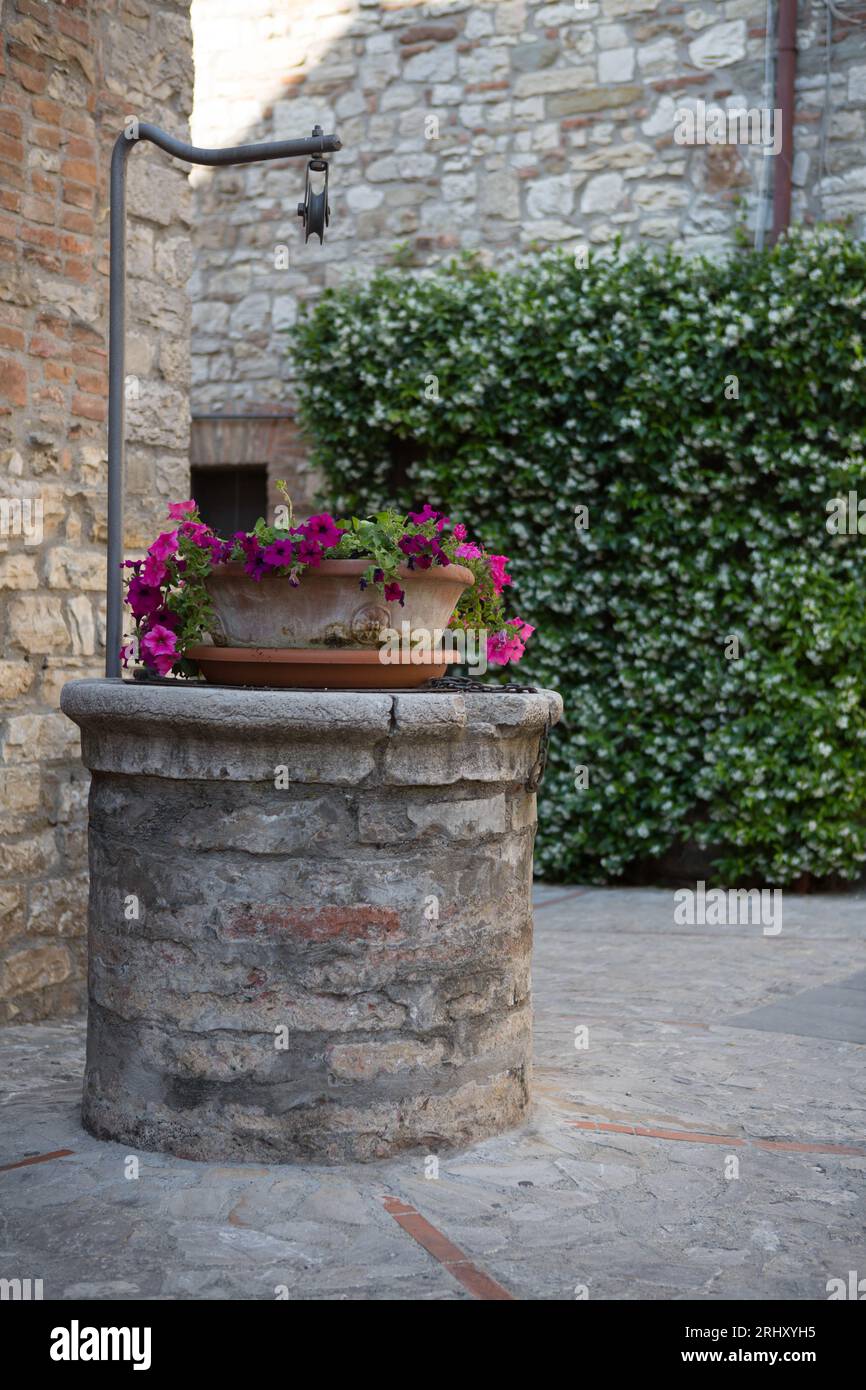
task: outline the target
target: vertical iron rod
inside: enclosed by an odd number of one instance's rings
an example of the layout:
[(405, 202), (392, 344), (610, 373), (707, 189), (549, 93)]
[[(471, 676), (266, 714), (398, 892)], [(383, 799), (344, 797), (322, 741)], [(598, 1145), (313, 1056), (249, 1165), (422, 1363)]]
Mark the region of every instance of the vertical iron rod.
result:
[(121, 133), (115, 142), (112, 153), (110, 177), (110, 276), (109, 299), (108, 461), (107, 509), (108, 513), (106, 643), (106, 677), (119, 676), (121, 667), (120, 649), (122, 638), (122, 575), (125, 427), (125, 393), (126, 169), (127, 156), (133, 142)]

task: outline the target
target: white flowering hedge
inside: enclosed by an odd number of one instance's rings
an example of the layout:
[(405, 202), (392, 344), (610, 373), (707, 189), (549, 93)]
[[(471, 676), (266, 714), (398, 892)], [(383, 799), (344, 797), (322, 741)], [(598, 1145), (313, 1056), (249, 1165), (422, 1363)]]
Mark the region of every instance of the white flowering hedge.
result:
[(771, 252), (739, 254), (723, 265), (633, 253), (579, 267), (554, 255), (501, 275), (460, 264), (434, 277), (384, 272), (365, 285), (326, 293), (301, 325), (296, 348), (304, 416), (338, 510), (432, 501), (511, 557), (519, 612), (537, 628), (519, 675), (562, 690), (566, 720), (554, 735), (542, 806), (537, 860), (544, 875), (574, 880), (612, 880), (690, 840), (711, 850), (721, 882), (792, 884), (803, 875), (856, 878), (866, 862), (866, 535), (829, 534), (827, 503), (858, 489), (866, 516), (864, 323), (866, 248), (834, 230), (792, 235)]

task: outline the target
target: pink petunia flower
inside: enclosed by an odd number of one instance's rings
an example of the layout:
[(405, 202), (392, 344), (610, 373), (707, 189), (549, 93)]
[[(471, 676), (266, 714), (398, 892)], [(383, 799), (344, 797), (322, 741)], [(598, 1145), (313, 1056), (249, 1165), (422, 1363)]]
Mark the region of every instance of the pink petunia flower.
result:
[(197, 505), (194, 499), (184, 501), (170, 504), (168, 508), (168, 517), (172, 520), (182, 520), (186, 515), (197, 512)]
[(465, 525), (458, 523), (453, 526), (453, 535), (455, 539), (461, 542), (465, 541), (467, 537), (467, 531)]
[(481, 558), (482, 552), (480, 548), (475, 544), (471, 542), (467, 542), (458, 546), (456, 553), (459, 558), (471, 558), (476, 559)]
[(508, 621), (503, 629), (489, 637), (487, 643), (487, 659), (490, 664), (504, 665), (511, 661), (517, 663), (525, 653), (525, 642), (536, 628), (519, 618), (513, 618)]
[(176, 646), (177, 642), (176, 634), (165, 626), (156, 623), (141, 640), (140, 647), (141, 655), (148, 665), (154, 667), (161, 676), (168, 674), (177, 660)]
[(211, 536), (210, 528), (204, 523), (187, 521), (182, 524), (180, 528), (183, 535), (191, 540), (200, 547), (205, 548), (208, 540)]
[(489, 555), (488, 559), (493, 585), (496, 592), (501, 593), (506, 585), (510, 585), (512, 581), (511, 577), (506, 573), (505, 567), (509, 562), (508, 558), (500, 555)]
[(156, 556), (149, 554), (140, 571), (140, 577), (143, 583), (151, 587), (161, 587), (168, 573), (167, 567), (164, 561)]
[(148, 549), (148, 555), (157, 559), (164, 561), (177, 552), (178, 546), (178, 532), (176, 531), (162, 533)]
[(519, 638), (525, 643), (536, 629), (535, 627), (519, 618), (516, 617), (508, 620), (508, 625), (512, 626), (517, 630)]

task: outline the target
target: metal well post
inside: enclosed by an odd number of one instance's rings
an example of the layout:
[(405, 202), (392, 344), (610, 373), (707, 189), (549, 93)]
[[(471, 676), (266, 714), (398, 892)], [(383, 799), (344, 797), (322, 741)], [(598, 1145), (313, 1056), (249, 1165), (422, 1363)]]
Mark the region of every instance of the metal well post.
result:
[(235, 165), (298, 157), (319, 158), (342, 148), (337, 134), (325, 135), (317, 125), (310, 137), (217, 149), (201, 148), (180, 141), (153, 124), (130, 119), (125, 130), (118, 136), (113, 147), (110, 177), (110, 271), (109, 340), (107, 605), (106, 638), (106, 677), (119, 676), (121, 671), (123, 508), (125, 427), (126, 164), (129, 152), (140, 140), (146, 140), (184, 162), (205, 166)]

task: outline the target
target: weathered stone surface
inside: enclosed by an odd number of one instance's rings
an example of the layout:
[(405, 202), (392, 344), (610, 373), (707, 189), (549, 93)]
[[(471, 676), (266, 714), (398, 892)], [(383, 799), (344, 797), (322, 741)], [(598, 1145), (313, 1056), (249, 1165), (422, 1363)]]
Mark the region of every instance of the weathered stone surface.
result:
[(69, 632), (64, 621), (62, 600), (58, 597), (38, 594), (18, 597), (9, 604), (8, 615), (8, 627), (12, 645), (30, 653), (56, 653), (68, 648)]
[[(531, 876), (535, 797), (525, 786), (537, 759), (542, 731), (561, 714), (561, 700), (554, 694), (385, 694), (165, 689), (95, 679), (65, 686), (61, 708), (81, 726), (85, 763), (93, 772), (90, 806), (90, 1027), (84, 1117), (93, 1134), (202, 1158), (268, 1161), (370, 1159), (417, 1147), (460, 1145), (519, 1121), (529, 1095)], [(74, 928), (75, 915), (58, 886), (46, 884), (28, 930), (38, 931), (52, 907)]]
[(70, 975), (71, 967), (69, 955), (64, 947), (58, 944), (34, 946), (15, 951), (7, 956), (3, 966), (4, 986), (4, 996), (13, 996), (63, 982)]
[(29, 689), (33, 682), (34, 672), (29, 662), (23, 659), (17, 660), (0, 660), (0, 699), (10, 701), (15, 700)]
[[(196, 186), (197, 277), (206, 302), (231, 305), (254, 290), (268, 301), (253, 331), (267, 346), (252, 353), (242, 315), (219, 337), (205, 321), (194, 330), (195, 408), (206, 411), (273, 403), (284, 409), (294, 390), (275, 303), (292, 297), (296, 305), (353, 274), (392, 264), (394, 242), (406, 243), (421, 271), (443, 264), (458, 250), (482, 251), (504, 267), (534, 245), (662, 239), (720, 255), (744, 215), (753, 230), (759, 197), (756, 177), (740, 201), (717, 196), (711, 246), (699, 221), (706, 146), (675, 147), (676, 111), (699, 98), (723, 106), (736, 97), (747, 109), (765, 106), (763, 50), (767, 0), (696, 0), (684, 6), (652, 0), (594, 0), (589, 4), (467, 0), (399, 5), (373, 0), (345, 0), (338, 16), (331, 0), (288, 0), (293, 23), (287, 36), (283, 8), (266, 0), (267, 22), (249, 39), (248, 0), (221, 0), (219, 23), (199, 6), (195, 120), (206, 143), (234, 139), (239, 129), (258, 141), (302, 134), (317, 120), (343, 137), (343, 150), (331, 161), (334, 211), (329, 244), (302, 248), (276, 216), (288, 181), (283, 169), (263, 179), (254, 168), (217, 171)], [(827, 123), (825, 159), (795, 165), (796, 216), (811, 222), (852, 215), (856, 235), (866, 231), (866, 190), (855, 181), (863, 166), (864, 57), (861, 31), (836, 32), (832, 46), (832, 114)], [(678, 182), (684, 197), (660, 215), (649, 202), (589, 205), (550, 184), (564, 173), (556, 158), (578, 144), (605, 155), (599, 174), (623, 167), (640, 125), (659, 145), (633, 164), (629, 177), (644, 194), (658, 175), (658, 156), (681, 155), (665, 175)], [(815, 17), (825, 6), (803, 0), (799, 16), (795, 156), (813, 149), (826, 80), (825, 25)], [(288, 242), (294, 278), (268, 270), (273, 243)]]
[(742, 20), (734, 20), (704, 30), (689, 46), (689, 54), (692, 62), (697, 68), (709, 69), (727, 66), (743, 58), (746, 50), (746, 22)]
[[(4, 1273), (43, 1275), (46, 1299), (124, 1299), (131, 1312), (142, 1299), (272, 1300), (278, 1285), (299, 1301), (449, 1301), (471, 1297), (454, 1276), (461, 1270), (433, 1259), (389, 1213), (388, 1194), (415, 1211), (517, 1300), (572, 1301), (578, 1281), (590, 1290), (590, 1300), (755, 1300), (754, 1304), (827, 1300), (827, 1279), (862, 1269), (862, 1046), (847, 1041), (739, 1028), (732, 1016), (774, 998), (796, 1004), (803, 990), (863, 971), (864, 903), (859, 893), (787, 895), (782, 939), (716, 928), (685, 932), (674, 923), (670, 890), (537, 887), (534, 990), (536, 1082), (531, 1123), (458, 1152), (437, 1154), (435, 1095), (426, 1105), (431, 1146), (375, 1168), (243, 1162), (193, 1165), (185, 1159), (143, 1153), (137, 1183), (123, 1176), (127, 1149), (83, 1133), (76, 1113), (84, 1067), (84, 1020), (5, 1028), (0, 1090), (5, 1135), (0, 1164), (58, 1148), (73, 1154), (3, 1175)], [(278, 1080), (287, 1055), (228, 1033), (165, 1040), (144, 1024), (131, 1040), (144, 1067), (208, 1080), (233, 1060), (265, 1086)], [(396, 1083), (424, 1053), (390, 1051), (387, 1038), (334, 1039), (331, 1053), (350, 1070), (377, 1066)], [(389, 1143), (403, 1107), (391, 1102), (381, 1135)], [(486, 1046), (485, 1026), (467, 1032), (468, 1048)], [(588, 1026), (589, 1051), (575, 1048), (575, 1027)], [(739, 1154), (740, 1182), (728, 1181), (730, 1154)], [(688, 1143), (688, 1131), (723, 1142)]]
[[(104, 630), (98, 596), (105, 588), (109, 175), (112, 146), (128, 115), (139, 115), (185, 140), (192, 99), (192, 39), (188, 4), (172, 0), (88, 0), (87, 4), (9, 2), (2, 9), (0, 71), (3, 255), (0, 321), (0, 518), (0, 761), (17, 767), (5, 777), (0, 837), (15, 836), (18, 846), (37, 840), (55, 813), (50, 796), (37, 796), (49, 761), (56, 779), (77, 774), (77, 741), (56, 711), (59, 681), (73, 674), (94, 675), (103, 665)], [(130, 429), (149, 443), (129, 438), (125, 516), (127, 554), (161, 530), (170, 477), (175, 498), (188, 496), (189, 300), (184, 282), (191, 265), (188, 167), (143, 143), (129, 157), (126, 395)], [(64, 938), (57, 957), (17, 958), (4, 973), (2, 953), (18, 949), (9, 937), (0, 942), (0, 1016), (21, 1021), (81, 1007), (83, 952), (68, 936), (70, 905), (47, 897), (38, 855), (30, 864), (11, 848), (7, 857), (18, 865), (20, 893), (43, 952), (54, 934)], [(85, 868), (82, 806), (67, 806), (52, 874), (77, 886)], [(29, 776), (37, 797), (28, 799), (23, 780)]]

